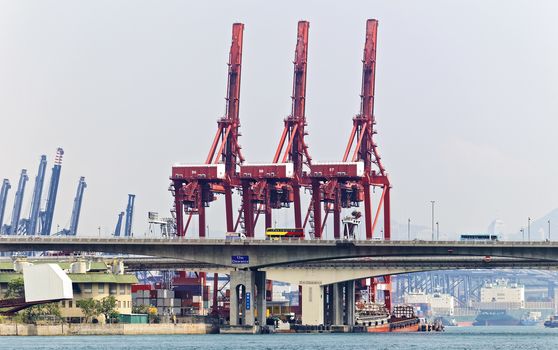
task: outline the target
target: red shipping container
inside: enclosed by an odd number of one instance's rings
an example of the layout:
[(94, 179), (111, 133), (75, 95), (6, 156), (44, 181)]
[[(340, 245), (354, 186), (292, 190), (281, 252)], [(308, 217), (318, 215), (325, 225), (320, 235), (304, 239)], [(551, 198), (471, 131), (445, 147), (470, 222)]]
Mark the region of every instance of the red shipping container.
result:
[(147, 284), (136, 284), (131, 286), (131, 291), (132, 293), (136, 293), (137, 291), (144, 290), (151, 290), (151, 285)]

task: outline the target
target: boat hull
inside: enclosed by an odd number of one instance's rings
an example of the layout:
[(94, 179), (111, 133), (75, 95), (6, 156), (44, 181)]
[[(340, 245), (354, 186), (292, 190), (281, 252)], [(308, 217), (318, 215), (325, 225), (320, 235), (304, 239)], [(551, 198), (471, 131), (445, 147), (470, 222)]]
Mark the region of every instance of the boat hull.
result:
[(367, 326), (366, 329), (368, 333), (376, 333), (399, 332), (418, 332), (420, 329), (420, 322), (418, 318), (405, 320), (386, 323), (373, 326)]

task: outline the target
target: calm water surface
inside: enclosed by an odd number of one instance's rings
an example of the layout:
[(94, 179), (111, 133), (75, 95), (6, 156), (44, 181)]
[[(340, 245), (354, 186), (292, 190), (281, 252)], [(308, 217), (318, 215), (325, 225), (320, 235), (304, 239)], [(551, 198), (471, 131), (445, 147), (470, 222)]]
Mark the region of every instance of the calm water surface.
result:
[(558, 329), (546, 329), (542, 327), (448, 327), (444, 333), (380, 334), (287, 334), (265, 335), (192, 335), (128, 336), (87, 336), (65, 337), (0, 337), (0, 349), (47, 349), (58, 350), (143, 349), (147, 350), (182, 349), (288, 349), (294, 350), (311, 349), (343, 350), (348, 349), (374, 349), (397, 350), (401, 349), (428, 350), (436, 349), (451, 350), (482, 350), (486, 349), (519, 350), (558, 349)]

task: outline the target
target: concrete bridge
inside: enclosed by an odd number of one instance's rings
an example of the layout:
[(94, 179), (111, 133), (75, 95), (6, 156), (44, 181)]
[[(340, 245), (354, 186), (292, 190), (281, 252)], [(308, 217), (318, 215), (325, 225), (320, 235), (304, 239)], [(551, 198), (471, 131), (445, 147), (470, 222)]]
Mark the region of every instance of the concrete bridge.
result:
[(249, 269), (254, 270), (273, 266), (329, 260), (368, 257), (394, 257), (398, 256), (419, 257), (479, 256), (502, 257), (551, 261), (558, 262), (558, 242), (538, 242), (488, 241), (471, 242), (451, 241), (362, 241), (340, 240), (282, 240), (278, 241), (260, 240), (181, 239), (147, 239), (52, 237), (29, 236), (17, 237), (3, 235), (0, 239), (0, 251), (83, 251), (128, 254), (170, 258), (230, 267), (237, 269)]
[[(265, 309), (265, 280), (269, 279), (288, 282), (303, 287), (302, 321), (306, 324), (320, 324), (324, 322), (324, 286), (331, 285), (334, 321), (349, 324), (354, 321), (354, 301), (350, 296), (354, 296), (354, 280), (370, 277), (428, 270), (469, 268), (558, 268), (558, 242), (525, 242), (395, 241), (381, 241), (315, 240), (293, 241), (185, 239), (137, 239), (115, 238), (106, 239), (65, 237), (22, 237), (2, 236), (0, 240), (0, 251), (82, 251), (140, 255), (164, 258), (166, 263), (230, 274), (231, 278), (231, 300), (238, 300), (231, 303), (231, 324), (254, 324), (258, 314), (262, 315)], [(149, 259), (142, 258), (145, 267)]]

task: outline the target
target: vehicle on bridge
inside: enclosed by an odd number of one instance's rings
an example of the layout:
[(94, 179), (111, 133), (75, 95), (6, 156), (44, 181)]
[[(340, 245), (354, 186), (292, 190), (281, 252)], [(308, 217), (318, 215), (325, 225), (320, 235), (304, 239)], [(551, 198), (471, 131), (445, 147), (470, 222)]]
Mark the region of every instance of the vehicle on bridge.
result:
[(293, 239), (304, 239), (304, 228), (266, 228), (266, 239), (270, 240)]
[(459, 237), (461, 241), (498, 241), (499, 239), (498, 235), (488, 234), (463, 234)]
[(246, 239), (246, 235), (244, 233), (234, 232), (227, 232), (225, 238), (227, 240), (242, 240)]

